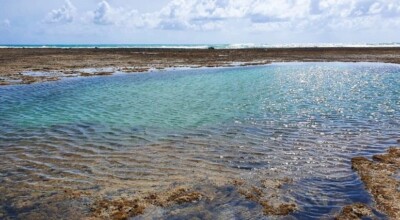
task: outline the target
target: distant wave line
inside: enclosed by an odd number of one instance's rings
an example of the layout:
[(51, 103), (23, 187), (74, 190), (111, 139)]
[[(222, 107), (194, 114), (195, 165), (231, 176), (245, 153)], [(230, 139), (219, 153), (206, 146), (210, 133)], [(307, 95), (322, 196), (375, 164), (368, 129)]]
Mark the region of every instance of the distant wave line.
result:
[(121, 48), (144, 48), (167, 49), (207, 49), (211, 48), (218, 49), (240, 49), (263, 48), (290, 48), (329, 47), (369, 47), (373, 48), (384, 47), (400, 47), (400, 43), (378, 43), (374, 44), (366, 43), (355, 44), (333, 43), (301, 43), (279, 44), (257, 44), (253, 43), (237, 44), (8, 44), (0, 45), (0, 48), (59, 48), (63, 49), (84, 48), (100, 48), (104, 49)]

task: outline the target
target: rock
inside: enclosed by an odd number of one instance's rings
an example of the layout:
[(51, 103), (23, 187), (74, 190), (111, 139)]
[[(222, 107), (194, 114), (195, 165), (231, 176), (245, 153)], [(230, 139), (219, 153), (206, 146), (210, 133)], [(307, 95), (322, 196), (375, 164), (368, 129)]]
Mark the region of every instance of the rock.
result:
[(337, 220), (352, 220), (361, 219), (364, 217), (369, 217), (373, 216), (373, 212), (372, 212), (371, 208), (364, 204), (360, 203), (353, 203), (355, 204), (348, 205), (344, 207), (341, 211), (335, 218)]
[(400, 181), (394, 176), (400, 171), (400, 148), (390, 148), (387, 152), (387, 154), (373, 156), (373, 162), (363, 157), (356, 157), (351, 160), (353, 169), (357, 171), (369, 192), (373, 195), (379, 209), (386, 213), (391, 219), (400, 219), (400, 191), (398, 190), (400, 186)]
[(162, 207), (166, 207), (171, 206), (175, 204), (182, 204), (197, 201), (202, 199), (203, 195), (199, 192), (192, 191), (187, 188), (179, 187), (174, 189), (157, 194), (156, 193), (152, 193), (148, 195), (143, 198), (122, 198), (111, 200), (105, 200), (105, 199), (96, 201), (91, 208), (92, 212), (92, 217), (96, 218), (115, 219), (127, 219), (130, 217), (137, 216), (143, 214), (146, 208), (151, 205)]
[(266, 199), (268, 197), (264, 190), (267, 189), (271, 189), (278, 192), (281, 187), (283, 183), (289, 183), (293, 180), (287, 178), (280, 180), (264, 180), (262, 183), (262, 187), (252, 186), (247, 185), (243, 180), (236, 180), (232, 183), (237, 187), (239, 194), (243, 195), (246, 199), (250, 200), (259, 204), (263, 207), (263, 215), (276, 215), (283, 216), (288, 215), (293, 212), (297, 210), (296, 204), (290, 203), (286, 203), (280, 204), (276, 206), (271, 205), (271, 202)]

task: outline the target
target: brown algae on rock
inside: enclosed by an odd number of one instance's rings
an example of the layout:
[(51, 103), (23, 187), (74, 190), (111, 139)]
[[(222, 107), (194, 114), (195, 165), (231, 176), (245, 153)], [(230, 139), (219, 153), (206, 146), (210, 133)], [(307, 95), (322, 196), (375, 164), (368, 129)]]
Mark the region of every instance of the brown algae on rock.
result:
[(178, 187), (171, 190), (157, 194), (158, 193), (152, 193), (142, 198), (138, 197), (134, 198), (121, 198), (110, 200), (105, 199), (101, 199), (97, 201), (92, 205), (91, 209), (92, 213), (92, 217), (99, 218), (110, 219), (127, 219), (127, 218), (140, 215), (144, 213), (145, 209), (152, 205), (162, 207), (168, 207), (176, 204), (180, 204), (193, 202), (198, 201), (203, 197), (202, 193), (191, 190), (185, 187)]
[(120, 198), (115, 200), (104, 200), (96, 201), (93, 206), (91, 210), (93, 213), (92, 217), (96, 218), (113, 219), (127, 219), (130, 217), (139, 215), (144, 213), (144, 211), (148, 204), (144, 200), (136, 199)]
[[(91, 205), (91, 218), (98, 219), (128, 219), (128, 218), (145, 214), (147, 209), (152, 210), (151, 207), (170, 208), (179, 205), (196, 202), (202, 200), (208, 200), (205, 202), (210, 202), (216, 199), (218, 200), (215, 193), (224, 188), (225, 187), (210, 187), (217, 190), (213, 194), (211, 189), (205, 188), (195, 190), (188, 187), (181, 186), (157, 193), (155, 192), (149, 193), (143, 196), (124, 197), (120, 197), (113, 199), (108, 199), (100, 198)], [(281, 216), (288, 215), (297, 210), (297, 206), (292, 203), (278, 203), (278, 204), (268, 197), (271, 190), (281, 190), (276, 186), (287, 183), (289, 179), (271, 181), (276, 185), (270, 188), (255, 186), (241, 179), (237, 179), (232, 182), (233, 187), (238, 193), (239, 197), (244, 196), (244, 198), (261, 206), (264, 215), (274, 215)], [(280, 192), (274, 191), (275, 194)]]
[(352, 168), (357, 171), (369, 192), (372, 194), (376, 202), (378, 208), (384, 212), (392, 219), (400, 219), (400, 194), (399, 190), (400, 184), (399, 180), (394, 176), (400, 171), (400, 148), (391, 147), (387, 152), (387, 154), (373, 156), (373, 162), (364, 157), (356, 157), (352, 159)]
[(104, 76), (111, 75), (114, 73), (112, 72), (100, 71), (102, 72), (92, 72), (94, 73), (82, 72), (81, 71), (80, 76)]
[(298, 209), (297, 208), (296, 204), (292, 203), (283, 203), (275, 204), (269, 199), (279, 197), (280, 192), (279, 191), (283, 184), (287, 184), (292, 182), (292, 180), (288, 178), (282, 179), (268, 179), (261, 181), (261, 187), (248, 184), (242, 180), (234, 180), (233, 184), (237, 187), (238, 192), (242, 195), (247, 199), (257, 203), (263, 207), (263, 211), (264, 215), (288, 215), (294, 212)]
[(374, 216), (374, 215), (371, 208), (368, 206), (364, 204), (360, 203), (353, 203), (355, 204), (348, 205), (344, 207), (341, 211), (335, 218), (337, 220), (356, 220), (361, 219), (364, 217), (370, 217)]

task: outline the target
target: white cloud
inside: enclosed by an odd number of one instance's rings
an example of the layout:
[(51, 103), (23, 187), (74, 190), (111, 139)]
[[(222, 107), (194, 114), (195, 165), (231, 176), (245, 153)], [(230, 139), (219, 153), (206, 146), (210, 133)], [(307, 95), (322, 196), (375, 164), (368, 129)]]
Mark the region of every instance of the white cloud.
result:
[(266, 23), (278, 21), (278, 22), (285, 21), (303, 19), (309, 15), (310, 5), (310, 0), (283, 0), (278, 4), (273, 0), (257, 0), (253, 2), (254, 7), (251, 7), (245, 16), (255, 23)]
[(355, 32), (362, 29), (373, 29), (378, 30), (385, 27), (400, 28), (399, 24), (400, 14), (400, 1), (392, 0), (320, 0), (319, 5), (321, 12), (317, 19), (324, 24), (324, 27), (333, 31), (336, 30), (347, 30)]
[(92, 19), (95, 24), (108, 25), (112, 24), (116, 24), (119, 19), (119, 15), (118, 10), (111, 8), (111, 7), (107, 1), (103, 1), (99, 3), (97, 8), (94, 10)]
[(339, 21), (339, 26), (351, 28), (357, 26), (357, 22), (362, 22), (356, 17), (370, 17), (374, 16), (385, 17), (399, 17), (400, 3), (395, 0), (279, 0), (281, 1), (273, 0), (172, 0), (164, 7), (159, 11), (152, 13), (141, 15), (141, 21), (137, 23), (141, 27), (149, 27), (157, 29), (192, 29), (196, 30), (213, 29), (218, 29), (228, 25), (230, 20), (244, 20), (257, 29), (264, 27), (268, 30), (279, 28), (314, 28), (317, 23), (318, 26), (337, 27)]
[[(160, 29), (183, 29), (206, 30), (219, 29), (225, 26), (233, 20), (244, 20), (250, 22), (251, 24), (276, 22), (280, 23), (290, 21), (294, 21), (301, 19), (306, 19), (310, 14), (311, 3), (315, 4), (315, 0), (283, 0), (279, 1), (273, 0), (172, 0), (163, 8), (157, 12), (147, 14), (142, 16), (144, 26)], [(264, 26), (278, 26), (275, 24), (273, 25), (254, 25), (259, 27)]]
[(110, 6), (106, 1), (103, 1), (99, 3), (97, 8), (94, 12), (93, 21), (97, 24), (113, 24), (115, 20), (115, 17), (117, 14)]
[(87, 11), (81, 19), (87, 23), (92, 23), (98, 25), (110, 25), (129, 26), (133, 26), (134, 22), (140, 19), (139, 13), (135, 10), (127, 10), (123, 8), (116, 8), (111, 6), (106, 0), (102, 0), (93, 11)]
[(50, 13), (48, 13), (45, 19), (45, 22), (50, 23), (70, 23), (75, 19), (76, 13), (76, 7), (69, 1), (71, 0), (66, 0), (64, 5), (61, 8), (52, 10)]
[(400, 1), (396, 0), (320, 0), (319, 5), (323, 12), (331, 16), (336, 16), (351, 18), (364, 16), (379, 15), (383, 17), (390, 16), (400, 16)]
[(217, 29), (221, 27), (224, 20), (238, 18), (242, 18), (249, 6), (248, 1), (242, 0), (172, 0), (164, 7), (159, 11), (142, 15), (142, 23), (145, 26), (160, 29), (185, 29), (204, 30)]
[(11, 24), (10, 20), (6, 19), (5, 19), (1, 21), (0, 22), (0, 27), (6, 27), (6, 28), (11, 26)]
[[(80, 20), (99, 25), (116, 25), (142, 29), (192, 30), (217, 30), (229, 28), (234, 29), (242, 28), (233, 25), (245, 24), (247, 29), (253, 28), (258, 31), (270, 31), (284, 29), (292, 31), (305, 31), (323, 29), (329, 30), (375, 28), (384, 25), (400, 28), (399, 24), (400, 14), (400, 0), (394, 0), (172, 0), (159, 10), (151, 13), (140, 13), (135, 10), (112, 7), (106, 0), (102, 0), (94, 10), (80, 13)], [(66, 23), (77, 20), (77, 11), (70, 1), (66, 0), (65, 4), (62, 8), (51, 11), (45, 21), (52, 23)]]

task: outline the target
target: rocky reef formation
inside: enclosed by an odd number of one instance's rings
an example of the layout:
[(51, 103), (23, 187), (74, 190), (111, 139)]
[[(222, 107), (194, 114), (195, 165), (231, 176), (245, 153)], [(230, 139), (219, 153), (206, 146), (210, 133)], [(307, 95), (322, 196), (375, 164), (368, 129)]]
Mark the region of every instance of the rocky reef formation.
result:
[(143, 214), (146, 208), (152, 205), (162, 207), (166, 207), (171, 206), (176, 204), (180, 204), (192, 202), (200, 200), (204, 196), (199, 192), (197, 192), (184, 187), (178, 187), (162, 193), (158, 194), (152, 193), (142, 198), (120, 198), (111, 200), (103, 199), (97, 201), (92, 205), (91, 209), (93, 218), (112, 219), (127, 219), (131, 217)]
[[(338, 47), (336, 48), (281, 48), (227, 49), (176, 49), (154, 48), (118, 48), (100, 49), (96, 48), (78, 49), (44, 48), (0, 48), (0, 85), (29, 84), (38, 82), (53, 81), (66, 77), (106, 75), (110, 75), (110, 71), (103, 71), (87, 73), (79, 70), (86, 68), (111, 68), (115, 71), (128, 72), (144, 72), (150, 69), (160, 69), (182, 67), (217, 67), (237, 65), (254, 65), (267, 64), (273, 62), (289, 62), (293, 61), (312, 62), (328, 62), (332, 61), (347, 62), (373, 62), (400, 63), (400, 49), (395, 47), (389, 48), (350, 48)], [(41, 76), (37, 75), (27, 76), (22, 73), (31, 71), (38, 73), (46, 73)]]
[[(197, 189), (182, 186), (159, 192), (153, 192), (143, 196), (127, 197), (119, 197), (112, 199), (106, 199), (102, 197), (96, 200), (90, 207), (91, 215), (91, 219), (126, 219), (144, 214), (147, 209), (151, 210), (155, 207), (168, 208), (174, 208), (175, 205), (182, 205), (195, 202), (202, 200), (210, 202), (214, 199), (218, 199), (215, 193), (210, 193), (214, 190), (210, 190), (207, 188)], [(280, 189), (283, 185), (291, 183), (291, 179), (266, 180), (256, 186), (242, 179), (238, 179), (231, 182), (233, 184), (225, 187), (234, 187), (234, 191), (238, 192), (238, 197), (243, 196), (244, 198), (261, 206), (264, 215), (278, 215), (282, 216), (289, 215), (298, 209), (295, 203), (283, 203), (280, 199)], [(224, 188), (215, 186), (215, 190), (220, 190)]]
[(377, 208), (387, 214), (392, 219), (400, 219), (400, 182), (399, 178), (400, 170), (400, 148), (395, 148), (393, 147), (388, 150), (386, 154), (372, 156), (372, 161), (364, 157), (356, 157), (352, 159), (352, 167), (359, 174), (367, 189), (373, 196), (377, 204)]
[(353, 203), (355, 204), (348, 205), (344, 207), (341, 211), (335, 218), (337, 220), (356, 220), (361, 219), (367, 217), (373, 217), (375, 216), (372, 211), (372, 209), (368, 206), (364, 204), (360, 203)]
[(263, 211), (264, 215), (287, 215), (297, 210), (296, 204), (292, 203), (284, 203), (274, 204), (269, 198), (275, 198), (279, 196), (279, 191), (281, 187), (285, 184), (292, 183), (292, 179), (286, 178), (282, 179), (273, 180), (267, 179), (263, 181), (259, 186), (251, 185), (241, 180), (235, 180), (234, 184), (237, 188), (238, 192), (242, 195), (247, 199), (257, 203), (263, 207)]

